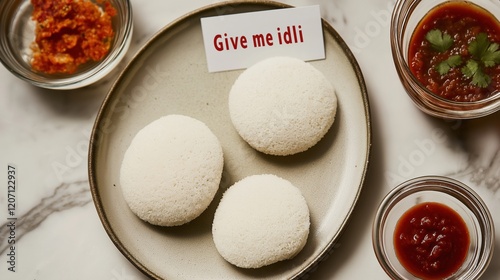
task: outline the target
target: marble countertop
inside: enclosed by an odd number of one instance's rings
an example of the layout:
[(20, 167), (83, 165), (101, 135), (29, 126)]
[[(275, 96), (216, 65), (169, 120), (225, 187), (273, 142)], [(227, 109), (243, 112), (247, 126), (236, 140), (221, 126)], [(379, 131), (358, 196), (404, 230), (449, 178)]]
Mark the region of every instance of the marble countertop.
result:
[[(4, 68), (0, 67), (0, 236), (0, 279), (79, 279), (134, 280), (147, 279), (115, 247), (104, 230), (92, 201), (87, 175), (87, 154), (91, 130), (99, 107), (119, 71), (148, 38), (168, 23), (188, 12), (217, 1), (202, 0), (180, 1), (146, 1), (132, 0), (134, 12), (134, 34), (128, 54), (119, 68), (97, 84), (71, 92), (46, 90), (33, 87), (16, 78)], [(423, 175), (445, 175), (468, 184), (481, 196), (488, 206), (497, 225), (495, 251), (492, 262), (482, 279), (497, 279), (500, 274), (500, 172), (500, 113), (479, 119), (464, 121), (446, 121), (427, 116), (418, 110), (405, 93), (393, 66), (389, 38), (390, 14), (394, 5), (394, 0), (349, 1), (345, 0), (296, 0), (283, 2), (297, 6), (319, 4), (324, 18), (339, 32), (354, 54), (364, 74), (370, 102), (373, 139), (371, 160), (363, 190), (346, 231), (328, 257), (311, 275), (311, 279), (387, 279), (373, 252), (371, 238), (372, 220), (379, 202), (396, 185), (408, 179)], [(9, 164), (16, 167), (18, 183), (16, 194), (16, 214), (19, 221), (16, 228), (16, 272), (8, 271), (8, 238), (10, 231), (7, 216), (7, 173)]]

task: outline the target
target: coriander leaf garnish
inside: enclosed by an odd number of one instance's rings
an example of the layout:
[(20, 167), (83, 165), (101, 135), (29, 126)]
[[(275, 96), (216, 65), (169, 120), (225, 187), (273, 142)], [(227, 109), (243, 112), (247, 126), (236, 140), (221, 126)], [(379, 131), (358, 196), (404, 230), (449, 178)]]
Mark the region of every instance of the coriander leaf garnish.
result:
[[(500, 62), (500, 57), (499, 44), (490, 42), (486, 33), (479, 33), (473, 41), (469, 44), (468, 49), (473, 58), (477, 59), (475, 60), (470, 59), (462, 69), (462, 73), (466, 76), (472, 79), (471, 83), (474, 85), (485, 88), (489, 85), (491, 81), (491, 77), (486, 74), (482, 66), (486, 67), (490, 67), (494, 66)], [(480, 64), (482, 61), (482, 65)]]
[(455, 55), (451, 56), (447, 59), (439, 63), (436, 67), (436, 69), (440, 75), (444, 75), (448, 73), (451, 68), (453, 67), (460, 66), (458, 65), (462, 64), (462, 59), (460, 55)]
[(479, 65), (476, 61), (472, 60), (468, 60), (466, 64), (461, 70), (463, 74), (469, 78), (473, 77), (473, 76), (477, 71), (479, 69)]
[(443, 33), (441, 30), (437, 29), (433, 29), (428, 32), (425, 37), (434, 49), (440, 52), (444, 52), (450, 48), (453, 44), (453, 40), (451, 36), (446, 33)]
[(482, 69), (483, 68), (479, 68), (474, 75), (472, 80), (472, 84), (480, 87), (485, 88), (491, 83), (491, 77), (484, 73)]
[[(500, 63), (500, 45), (497, 43), (490, 42), (486, 33), (482, 32), (477, 34), (476, 38), (469, 43), (468, 50), (471, 57), (461, 69), (462, 74), (471, 79), (471, 84), (479, 87), (486, 88), (491, 82), (491, 77), (486, 74), (484, 70), (485, 67), (492, 67)], [(430, 44), (432, 48), (439, 52), (445, 52), (452, 46), (454, 42), (452, 38), (449, 34), (445, 33), (438, 29), (433, 29), (428, 32), (425, 37)], [(460, 66), (463, 63), (461, 55), (452, 55), (445, 60), (438, 63), (435, 67), (436, 71), (441, 75), (447, 74), (451, 68)]]
[(492, 43), (488, 48), (481, 58), (481, 59), (486, 67), (491, 67), (495, 65), (500, 63), (500, 55), (499, 44), (495, 43)]
[(481, 60), (481, 59), (487, 50), (490, 44), (488, 40), (487, 35), (486, 33), (479, 33), (473, 41), (469, 44), (468, 51), (472, 54), (474, 58)]
[(491, 77), (490, 77), (484, 73), (478, 62), (475, 62), (477, 61), (471, 59), (467, 61), (466, 65), (461, 69), (462, 73), (467, 77), (472, 79), (471, 83), (474, 85), (484, 88), (488, 86), (491, 81)]

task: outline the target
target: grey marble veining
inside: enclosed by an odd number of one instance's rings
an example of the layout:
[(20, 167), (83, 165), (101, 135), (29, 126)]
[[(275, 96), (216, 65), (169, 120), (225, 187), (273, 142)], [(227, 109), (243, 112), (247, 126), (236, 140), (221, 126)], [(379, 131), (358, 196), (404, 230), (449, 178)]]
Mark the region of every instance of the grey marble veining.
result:
[(469, 156), (469, 163), (466, 168), (460, 175), (468, 180), (478, 188), (486, 189), (489, 194), (497, 201), (500, 201), (500, 115), (498, 113), (480, 120), (465, 121), (463, 127), (460, 131), (458, 136), (461, 140), (464, 148), (467, 152)]
[[(18, 225), (16, 228), (16, 242), (21, 240), (23, 236), (31, 231), (36, 230), (38, 226), (52, 214), (70, 209), (74, 207), (81, 207), (92, 201), (89, 190), (88, 181), (77, 181), (79, 182), (68, 183), (64, 183), (57, 187), (52, 195), (43, 198), (40, 203), (29, 209), (26, 213), (21, 216), (17, 217), (16, 224)], [(4, 254), (9, 245), (6, 241), (10, 230), (8, 226), (9, 222), (0, 225), (0, 254)]]

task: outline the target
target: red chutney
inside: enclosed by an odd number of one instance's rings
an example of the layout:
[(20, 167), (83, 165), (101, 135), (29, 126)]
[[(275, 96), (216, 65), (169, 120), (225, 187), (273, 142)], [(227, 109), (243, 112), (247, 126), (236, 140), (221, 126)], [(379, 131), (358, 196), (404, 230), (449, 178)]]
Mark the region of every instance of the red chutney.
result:
[[(481, 60), (473, 56), (469, 51), (469, 44), (481, 33), (485, 33), (491, 43), (500, 43), (500, 23), (493, 15), (482, 8), (469, 2), (447, 2), (434, 8), (420, 22), (414, 32), (410, 41), (409, 52), (409, 65), (412, 72), (420, 82), (432, 92), (446, 99), (459, 102), (468, 102), (481, 100), (493, 95), (495, 91), (500, 91), (500, 64), (487, 67), (481, 64)], [(474, 84), (471, 77), (464, 75), (462, 69), (470, 59), (479, 61), (479, 68), (491, 80), (487, 86)], [(453, 40), (451, 47), (443, 52), (436, 51), (426, 38), (427, 33), (435, 29), (450, 35)], [(440, 74), (437, 70), (437, 65), (454, 55), (461, 55), (462, 64), (452, 67), (446, 74)]]
[(79, 66), (91, 61), (101, 61), (109, 51), (114, 32), (112, 27), (111, 18), (117, 14), (116, 10), (108, 1), (104, 2), (104, 7), (101, 11), (98, 5), (88, 0), (31, 0), (33, 7), (32, 19), (36, 22), (35, 33), (36, 37), (32, 46), (33, 54), (31, 65), (34, 70), (50, 74), (70, 74), (75, 72)]
[(423, 279), (441, 279), (450, 276), (457, 271), (465, 260), (469, 248), (470, 240), (468, 230), (466, 225), (462, 218), (452, 209), (447, 206), (440, 203), (430, 202), (426, 202), (417, 205), (409, 209), (399, 220), (396, 226), (394, 234), (394, 243), (397, 257), (406, 270), (414, 275)]

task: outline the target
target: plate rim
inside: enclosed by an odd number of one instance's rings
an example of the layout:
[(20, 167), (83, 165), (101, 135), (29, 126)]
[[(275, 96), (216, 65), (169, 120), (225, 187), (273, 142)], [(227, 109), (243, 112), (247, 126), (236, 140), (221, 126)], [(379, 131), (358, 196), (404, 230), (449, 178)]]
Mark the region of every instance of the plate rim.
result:
[[(204, 6), (187, 13), (167, 24), (149, 38), (136, 52), (121, 71), (108, 91), (100, 106), (93, 126), (89, 143), (88, 158), (88, 174), (90, 189), (93, 201), (100, 220), (108, 236), (116, 247), (129, 262), (133, 264), (136, 268), (149, 278), (154, 279), (163, 280), (164, 279), (151, 270), (133, 256), (118, 237), (111, 225), (103, 205), (97, 184), (97, 180), (94, 167), (96, 164), (96, 155), (98, 148), (97, 139), (104, 116), (110, 109), (110, 104), (117, 87), (124, 78), (127, 71), (143, 53), (147, 51), (150, 45), (165, 33), (186, 21), (203, 13), (211, 9), (224, 7), (230, 5), (238, 5), (242, 4), (247, 5), (266, 6), (272, 9), (293, 8), (294, 6), (280, 2), (265, 0), (237, 0), (233, 1), (225, 1)], [(372, 142), (372, 132), (370, 107), (366, 84), (365, 80), (360, 67), (354, 55), (338, 32), (322, 17), (322, 28), (330, 34), (339, 45), (342, 51), (348, 60), (356, 77), (361, 94), (366, 122), (366, 157), (364, 163), (359, 185), (352, 204), (342, 222), (339, 231), (335, 234), (318, 255), (313, 258), (310, 264), (304, 266), (296, 275), (292, 275), (290, 279), (303, 277), (314, 271), (321, 262), (328, 258), (336, 243), (345, 231), (363, 189), (371, 156)], [(231, 12), (227, 14), (235, 14)]]

